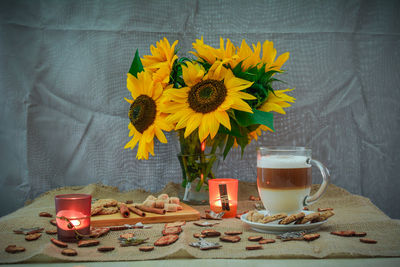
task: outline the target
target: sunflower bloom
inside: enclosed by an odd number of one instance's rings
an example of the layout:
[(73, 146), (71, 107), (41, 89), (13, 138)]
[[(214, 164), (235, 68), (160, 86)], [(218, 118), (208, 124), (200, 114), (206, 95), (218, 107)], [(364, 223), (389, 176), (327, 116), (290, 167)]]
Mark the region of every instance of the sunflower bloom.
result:
[(187, 66), (182, 66), (182, 76), (187, 86), (177, 89), (170, 89), (165, 91), (166, 98), (170, 100), (162, 106), (162, 111), (170, 114), (167, 119), (169, 122), (176, 123), (175, 130), (177, 130), (185, 128), (184, 137), (188, 136), (198, 128), (199, 141), (202, 142), (209, 136), (213, 139), (218, 132), (220, 124), (231, 130), (231, 125), (227, 110), (234, 109), (253, 113), (250, 107), (244, 100), (256, 99), (255, 97), (242, 91), (252, 85), (252, 82), (241, 79), (234, 76), (231, 70), (224, 68), (220, 68), (219, 64), (212, 65), (206, 75), (204, 69), (200, 64), (187, 62)]
[(150, 46), (151, 54), (153, 55), (147, 55), (143, 56), (142, 62), (144, 69), (153, 72), (153, 79), (156, 81), (161, 83), (165, 85), (169, 83), (170, 75), (173, 65), (175, 61), (178, 57), (175, 53), (175, 47), (179, 41), (177, 39), (171, 46), (168, 40), (164, 36), (164, 39), (156, 43), (156, 48), (152, 45)]
[(137, 159), (148, 159), (148, 155), (149, 153), (154, 156), (154, 136), (156, 136), (161, 143), (168, 143), (163, 131), (171, 131), (173, 126), (166, 121), (166, 114), (161, 113), (160, 108), (161, 98), (163, 90), (162, 84), (153, 80), (152, 73), (144, 71), (137, 74), (137, 78), (128, 73), (127, 83), (127, 87), (131, 94), (133, 100), (124, 98), (131, 104), (129, 112), (130, 123), (128, 127), (130, 131), (129, 136), (133, 136), (131, 140), (123, 147), (132, 149), (139, 143), (137, 154)]
[(281, 71), (281, 68), (285, 62), (289, 59), (289, 52), (284, 53), (281, 55), (275, 60), (275, 59), (277, 52), (275, 48), (273, 46), (273, 42), (267, 40), (263, 43), (262, 47), (263, 53), (261, 60), (266, 66), (266, 71), (268, 70), (272, 70)]
[(291, 103), (295, 103), (295, 98), (290, 96), (284, 93), (294, 90), (292, 89), (287, 89), (285, 90), (275, 90), (274, 93), (269, 93), (266, 101), (259, 109), (259, 110), (267, 112), (274, 111), (281, 114), (286, 114), (286, 113), (283, 108), (286, 108), (291, 106), (290, 102)]

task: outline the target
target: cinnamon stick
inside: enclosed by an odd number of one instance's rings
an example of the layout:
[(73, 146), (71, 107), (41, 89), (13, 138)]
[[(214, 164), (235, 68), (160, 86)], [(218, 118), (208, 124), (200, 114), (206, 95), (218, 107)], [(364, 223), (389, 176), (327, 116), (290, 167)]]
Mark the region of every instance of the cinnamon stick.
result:
[(128, 209), (132, 212), (142, 217), (145, 217), (146, 215), (144, 212), (138, 209), (133, 206), (129, 206)]
[(120, 212), (123, 217), (128, 218), (130, 214), (128, 207), (124, 204), (121, 203), (119, 206)]
[(136, 205), (135, 207), (138, 209), (143, 210), (141, 211), (148, 212), (158, 214), (164, 215), (167, 212), (163, 209), (154, 208), (143, 206), (145, 205)]

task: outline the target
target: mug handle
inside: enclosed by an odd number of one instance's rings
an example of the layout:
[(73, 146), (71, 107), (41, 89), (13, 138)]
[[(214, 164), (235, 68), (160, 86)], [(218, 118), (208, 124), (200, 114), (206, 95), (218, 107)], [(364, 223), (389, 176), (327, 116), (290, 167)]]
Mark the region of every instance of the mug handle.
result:
[(321, 185), (318, 190), (314, 195), (310, 196), (306, 196), (303, 202), (303, 205), (306, 206), (315, 203), (324, 193), (325, 192), (330, 181), (330, 174), (328, 169), (320, 162), (316, 160), (311, 159), (310, 161), (311, 165), (315, 165), (320, 170), (323, 180)]

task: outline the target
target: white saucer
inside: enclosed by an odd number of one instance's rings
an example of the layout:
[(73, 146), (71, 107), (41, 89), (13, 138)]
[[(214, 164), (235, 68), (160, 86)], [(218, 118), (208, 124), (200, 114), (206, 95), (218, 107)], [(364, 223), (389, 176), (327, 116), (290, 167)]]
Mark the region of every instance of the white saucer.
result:
[[(240, 218), (243, 222), (247, 224), (254, 230), (258, 232), (277, 234), (278, 233), (293, 232), (315, 230), (320, 229), (321, 225), (327, 222), (327, 220), (319, 222), (314, 223), (296, 224), (292, 223), (287, 225), (278, 224), (279, 220), (271, 222), (266, 224), (253, 222), (246, 220), (247, 213), (241, 216)], [(257, 211), (265, 216), (269, 213), (265, 210)], [(315, 211), (302, 211), (306, 215), (313, 213)]]

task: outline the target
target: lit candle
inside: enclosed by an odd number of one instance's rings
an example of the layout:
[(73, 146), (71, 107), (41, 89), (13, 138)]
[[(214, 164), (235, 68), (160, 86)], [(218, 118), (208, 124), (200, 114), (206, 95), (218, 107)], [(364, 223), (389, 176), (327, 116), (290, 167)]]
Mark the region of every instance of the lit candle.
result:
[(211, 210), (217, 213), (224, 212), (223, 218), (230, 218), (236, 216), (237, 208), (237, 200), (238, 184), (238, 180), (234, 179), (209, 179), (209, 201)]
[(55, 197), (56, 211), (57, 230), (58, 234), (58, 239), (67, 242), (77, 242), (76, 234), (86, 235), (90, 234), (90, 225), (91, 203), (91, 195), (85, 194), (66, 194), (64, 195), (58, 195)]

